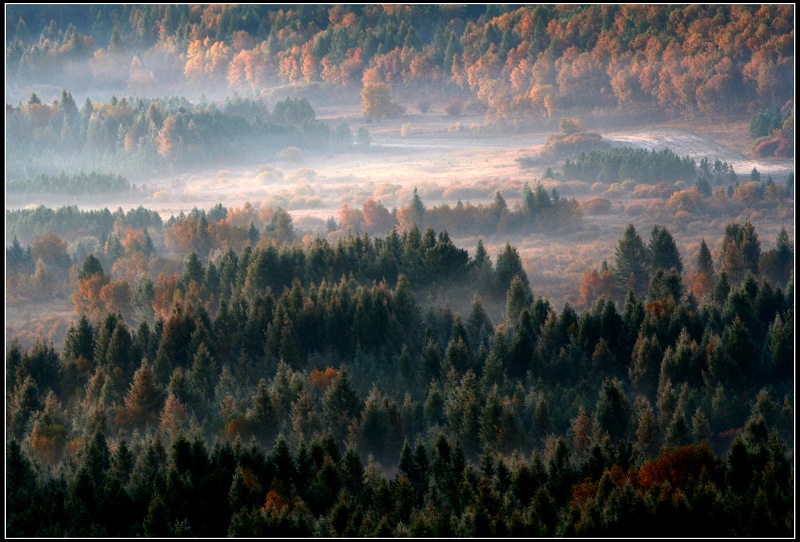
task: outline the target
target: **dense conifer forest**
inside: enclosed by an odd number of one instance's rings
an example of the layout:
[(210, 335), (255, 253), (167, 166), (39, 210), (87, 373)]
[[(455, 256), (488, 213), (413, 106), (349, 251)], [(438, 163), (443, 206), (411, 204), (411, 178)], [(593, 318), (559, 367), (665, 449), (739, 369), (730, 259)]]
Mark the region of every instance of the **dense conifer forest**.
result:
[[(12, 343), (7, 351), (9, 534), (91, 536), (413, 535), (554, 535), (645, 534), (654, 520), (676, 535), (692, 535), (699, 518), (719, 518), (707, 534), (785, 536), (792, 531), (793, 351), (793, 249), (785, 242), (762, 254), (753, 225), (730, 224), (721, 261), (715, 264), (707, 250), (687, 266), (712, 287), (701, 300), (686, 289), (680, 274), (684, 265), (667, 228), (655, 228), (647, 244), (630, 225), (620, 239), (612, 275), (624, 302), (601, 296), (581, 315), (568, 306), (559, 311), (531, 290), (515, 248), (509, 244), (493, 263), (481, 247), (474, 255), (455, 247), (445, 232), (410, 230), (380, 238), (351, 234), (334, 245), (318, 240), (306, 247), (273, 243), (227, 252), (215, 263), (191, 253), (181, 275), (160, 276), (158, 283), (110, 281), (101, 261), (90, 253), (81, 265), (74, 300), (80, 318), (69, 328), (63, 346), (38, 342), (28, 349)], [(418, 296), (445, 287), (474, 297), (464, 315)], [(505, 300), (501, 318), (493, 322), (482, 300)], [(6, 250), (10, 266), (19, 265), (26, 251), (13, 245)]]

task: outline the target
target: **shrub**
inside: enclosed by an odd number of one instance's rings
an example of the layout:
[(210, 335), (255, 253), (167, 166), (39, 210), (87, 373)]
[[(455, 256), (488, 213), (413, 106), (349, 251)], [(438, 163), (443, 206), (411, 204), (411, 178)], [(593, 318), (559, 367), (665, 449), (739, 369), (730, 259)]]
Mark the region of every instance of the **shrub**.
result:
[(675, 191), (675, 187), (665, 182), (661, 182), (654, 185), (644, 185), (644, 184), (636, 186), (631, 197), (638, 198), (663, 198), (661, 199), (669, 198)]
[(684, 210), (692, 212), (698, 211), (703, 205), (704, 201), (697, 187), (690, 190), (683, 190), (677, 191), (671, 196), (667, 202), (667, 207), (674, 210)]
[(756, 145), (753, 152), (756, 157), (767, 157), (774, 156), (779, 146), (780, 142), (780, 138), (773, 138), (761, 142)]
[(591, 191), (594, 193), (601, 193), (605, 191), (606, 190), (606, 186), (604, 183), (600, 182), (594, 182), (591, 187)]
[(648, 209), (644, 205), (636, 203), (627, 205), (625, 208), (626, 215), (633, 217), (638, 216), (644, 213)]
[(583, 210), (588, 214), (603, 214), (609, 212), (611, 208), (611, 201), (605, 198), (599, 197), (594, 197), (582, 203)]
[(681, 228), (681, 225), (685, 225), (692, 221), (693, 217), (691, 213), (686, 211), (682, 210), (675, 213), (674, 217), (677, 225)]

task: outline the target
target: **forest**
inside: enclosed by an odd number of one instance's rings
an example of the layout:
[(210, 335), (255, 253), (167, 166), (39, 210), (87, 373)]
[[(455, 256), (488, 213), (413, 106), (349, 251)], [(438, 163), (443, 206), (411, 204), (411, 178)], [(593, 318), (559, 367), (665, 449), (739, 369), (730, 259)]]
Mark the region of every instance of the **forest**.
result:
[[(163, 5), (9, 6), (6, 21), (8, 75), (20, 84), (29, 81), (71, 87), (85, 93), (89, 88), (123, 88), (134, 95), (195, 94), (259, 91), (281, 85), (303, 85), (313, 93), (330, 88), (361, 91), (365, 113), (376, 118), (400, 113), (404, 108), (393, 101), (390, 93), (451, 98), (447, 112), (459, 116), (466, 107), (497, 121), (526, 122), (554, 116), (560, 110), (591, 105), (676, 116), (723, 115), (738, 107), (753, 111), (752, 132), (762, 139), (755, 144), (760, 157), (793, 155), (793, 107), (787, 105), (793, 97), (793, 9), (788, 5), (648, 6), (619, 5), (457, 6), (396, 6)], [(33, 95), (9, 111), (12, 130), (19, 115), (34, 123), (35, 139), (65, 139), (81, 130), (87, 149), (101, 152), (106, 142), (133, 154), (148, 140), (175, 138), (188, 129), (185, 146), (200, 143), (210, 126), (266, 136), (273, 130), (251, 124), (266, 115), (253, 112), (249, 123), (220, 118), (215, 110), (193, 112), (183, 104), (156, 104), (161, 111), (145, 113), (148, 104), (111, 103), (109, 109), (94, 111), (90, 100), (79, 110), (69, 94), (49, 105)], [(162, 143), (157, 151), (167, 160), (183, 149)], [(304, 120), (301, 114), (291, 116), (295, 122)]]
[[(596, 535), (612, 532), (640, 533), (648, 519), (685, 526), (707, 515), (722, 518), (709, 534), (791, 534), (793, 407), (793, 248), (784, 229), (774, 249), (763, 251), (752, 223), (727, 226), (722, 258), (715, 263), (705, 242), (691, 272), (693, 284), (683, 284), (684, 261), (668, 229), (655, 227), (647, 244), (631, 224), (620, 237), (613, 266), (606, 266), (586, 290), (601, 295), (580, 315), (568, 305), (560, 311), (531, 291), (516, 248), (508, 244), (493, 263), (481, 245), (473, 256), (454, 246), (445, 232), (410, 230), (375, 239), (352, 233), (333, 246), (317, 239), (310, 246), (249, 243), (240, 253), (230, 247), (216, 264), (192, 251), (182, 273), (160, 274), (157, 281), (112, 279), (93, 253), (77, 264), (76, 319), (59, 349), (40, 341), (25, 349), (13, 341), (7, 351), (9, 532), (20, 536), (255, 536), (268, 534), (369, 536)], [(444, 285), (473, 295), (469, 312), (463, 315), (440, 303), (421, 307), (417, 297)], [(129, 225), (120, 261), (152, 257), (153, 242)], [(25, 267), (34, 251), (15, 242), (6, 252), (10, 268)], [(493, 321), (482, 303), (505, 301), (501, 317)], [(675, 527), (674, 535), (688, 535), (687, 527)], [(119, 213), (119, 223), (135, 217)], [(49, 510), (43, 523), (38, 510)]]
[(8, 73), (13, 76), (59, 81), (66, 74), (107, 85), (126, 82), (141, 92), (176, 85), (207, 83), (206, 87), (240, 88), (269, 86), (269, 82), (322, 82), (334, 85), (443, 85), (465, 93), (493, 115), (546, 114), (554, 107), (600, 99), (626, 107), (647, 108), (654, 106), (671, 112), (722, 112), (738, 100), (754, 101), (767, 99), (781, 105), (792, 97), (793, 57), (793, 12), (790, 5), (691, 6), (562, 6), (550, 5), (528, 6), (390, 6), (171, 5), (75, 6), (11, 6), (6, 19)]
[(6, 6), (6, 537), (794, 537), (794, 5), (363, 5), (19, 4)]

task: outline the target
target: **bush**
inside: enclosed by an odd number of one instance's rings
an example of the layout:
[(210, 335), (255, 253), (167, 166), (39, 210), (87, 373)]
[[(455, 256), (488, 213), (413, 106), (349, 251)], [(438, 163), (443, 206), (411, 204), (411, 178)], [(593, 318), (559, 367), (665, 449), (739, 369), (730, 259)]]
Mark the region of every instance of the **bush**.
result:
[(641, 204), (635, 203), (629, 205), (625, 207), (625, 212), (627, 216), (633, 217), (638, 216), (646, 212), (647, 208)]
[(702, 195), (698, 189), (694, 188), (689, 190), (680, 190), (672, 194), (667, 202), (666, 206), (671, 209), (678, 210), (685, 210), (693, 212), (700, 210), (704, 207), (704, 201)]
[(647, 185), (643, 184), (636, 186), (631, 197), (638, 198), (659, 198), (664, 199), (668, 198), (676, 191), (675, 187), (665, 182), (661, 182), (654, 185)]
[(595, 197), (583, 202), (582, 207), (584, 211), (588, 214), (604, 214), (610, 211), (611, 207), (611, 201), (605, 198), (599, 197)]
[(756, 145), (753, 152), (756, 157), (767, 157), (774, 156), (777, 149), (780, 143), (780, 138), (773, 138), (761, 142)]
[(544, 148), (555, 156), (570, 156), (588, 152), (605, 150), (609, 148), (610, 144), (597, 133), (573, 133), (569, 134), (554, 134), (549, 136)]
[(676, 223), (677, 227), (685, 227), (685, 225), (692, 221), (693, 217), (692, 214), (684, 210), (676, 212), (674, 216)]

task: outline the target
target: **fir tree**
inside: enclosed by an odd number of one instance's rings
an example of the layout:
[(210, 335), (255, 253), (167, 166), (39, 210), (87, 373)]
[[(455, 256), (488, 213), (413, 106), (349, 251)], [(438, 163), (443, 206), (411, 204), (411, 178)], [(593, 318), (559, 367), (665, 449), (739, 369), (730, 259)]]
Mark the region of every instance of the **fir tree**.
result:
[(643, 297), (649, 281), (650, 269), (650, 257), (648, 251), (633, 225), (629, 224), (619, 241), (615, 254), (615, 279), (620, 289), (633, 291), (639, 297)]

